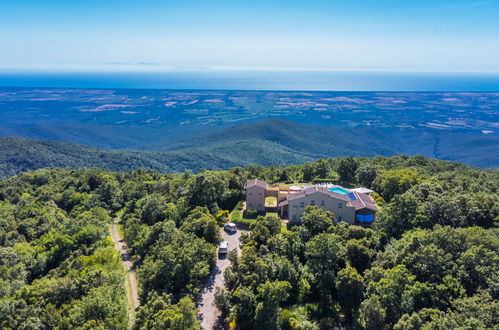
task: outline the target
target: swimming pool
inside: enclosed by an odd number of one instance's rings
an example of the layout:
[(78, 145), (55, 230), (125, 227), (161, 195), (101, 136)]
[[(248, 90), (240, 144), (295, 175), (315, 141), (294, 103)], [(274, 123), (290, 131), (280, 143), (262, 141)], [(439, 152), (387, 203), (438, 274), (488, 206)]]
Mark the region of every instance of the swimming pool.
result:
[(334, 193), (343, 194), (348, 194), (351, 192), (341, 187), (331, 187), (333, 188), (328, 188), (328, 190), (334, 192)]

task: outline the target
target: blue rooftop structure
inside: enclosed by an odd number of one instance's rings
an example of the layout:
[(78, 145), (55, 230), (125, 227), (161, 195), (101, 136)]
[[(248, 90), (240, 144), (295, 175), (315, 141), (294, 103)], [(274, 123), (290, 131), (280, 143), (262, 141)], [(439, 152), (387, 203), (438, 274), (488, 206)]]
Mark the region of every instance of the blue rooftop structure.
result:
[(374, 220), (374, 214), (356, 214), (357, 221), (362, 224), (369, 224), (373, 222)]

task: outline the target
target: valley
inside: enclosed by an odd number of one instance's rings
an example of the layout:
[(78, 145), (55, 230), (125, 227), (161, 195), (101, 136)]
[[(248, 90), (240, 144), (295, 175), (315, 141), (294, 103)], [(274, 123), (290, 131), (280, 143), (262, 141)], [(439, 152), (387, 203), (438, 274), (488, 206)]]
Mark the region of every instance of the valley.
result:
[(25, 88), (1, 87), (0, 92), (0, 136), (12, 136), (63, 141), (110, 149), (128, 149), (151, 150), (157, 148), (157, 144), (150, 145), (151, 141), (170, 140), (219, 127), (232, 126), (273, 118), (280, 118), (304, 124), (318, 125), (323, 127), (360, 128), (382, 129), (389, 132), (400, 130), (419, 129), (431, 135), (437, 131), (480, 135), (496, 135), (499, 125), (497, 118), (499, 111), (499, 93), (483, 92), (341, 92), (245, 91), (174, 90), (122, 89), (73, 89)]

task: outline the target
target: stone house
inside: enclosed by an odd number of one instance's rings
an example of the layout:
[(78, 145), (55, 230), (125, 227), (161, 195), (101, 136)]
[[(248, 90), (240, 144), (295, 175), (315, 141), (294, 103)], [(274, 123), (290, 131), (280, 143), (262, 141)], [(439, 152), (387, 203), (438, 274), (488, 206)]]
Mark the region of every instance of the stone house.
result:
[(266, 182), (261, 180), (255, 179), (247, 180), (244, 187), (246, 191), (246, 209), (252, 209), (256, 210), (260, 212), (265, 211), (265, 203), (266, 191), (268, 186)]
[(319, 187), (315, 186), (303, 190), (302, 192), (295, 194), (289, 194), (285, 200), (279, 203), (280, 215), (288, 218), (290, 223), (300, 223), (305, 207), (310, 206), (316, 206), (324, 210), (331, 211), (335, 216), (337, 222), (346, 222), (350, 224), (368, 225), (374, 221), (374, 216), (378, 209), (370, 196), (356, 192), (340, 193), (332, 191), (325, 187)]
[(309, 186), (305, 188), (296, 186), (277, 188), (279, 187), (271, 187), (264, 181), (256, 179), (252, 179), (245, 182), (246, 196), (246, 209), (252, 209), (262, 212), (266, 210), (265, 203), (265, 198), (268, 196), (276, 197), (278, 202), (277, 210), (280, 216), (289, 220), (290, 223), (300, 223), (302, 215), (306, 206), (316, 206), (322, 209), (333, 212), (337, 222), (346, 222), (350, 224), (365, 225), (370, 225), (374, 220), (375, 214), (378, 210), (374, 201), (367, 193), (359, 192), (365, 188), (351, 189), (346, 189), (339, 186), (329, 185)]

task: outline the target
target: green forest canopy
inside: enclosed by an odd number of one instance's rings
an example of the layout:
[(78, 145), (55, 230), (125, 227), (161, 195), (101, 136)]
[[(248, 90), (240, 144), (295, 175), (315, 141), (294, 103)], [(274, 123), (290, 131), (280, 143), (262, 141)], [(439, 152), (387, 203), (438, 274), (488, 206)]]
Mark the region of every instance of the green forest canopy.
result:
[(122, 173), (99, 170), (39, 170), (0, 180), (0, 325), (4, 328), (127, 328), (130, 313), (126, 306), (123, 271), (108, 235), (108, 226), (119, 211), (121, 216), (125, 240), (132, 249), (140, 286), (141, 305), (136, 315), (135, 329), (169, 328), (180, 329), (197, 328), (195, 302), (206, 277), (214, 266), (220, 221), (216, 216), (220, 210), (231, 210), (243, 197), (243, 184), (247, 178), (260, 178), (268, 182), (328, 179), (347, 186), (365, 186), (373, 189), (380, 211), (373, 229), (334, 223), (334, 215), (315, 208), (306, 209), (302, 226), (284, 229), (274, 216), (260, 217), (252, 224), (251, 233), (243, 236), (242, 257), (230, 253), (231, 265), (224, 275), (227, 289), (217, 292), (216, 300), (226, 322), (239, 329), (314, 329), (344, 326), (371, 329), (494, 328), (497, 324), (499, 289), (499, 230), (499, 173), (425, 157), (391, 157), (324, 159), (302, 165), (279, 167), (252, 166), (221, 171), (202, 171), (198, 174), (163, 174), (149, 169)]
[[(89, 169), (94, 167), (114, 171), (129, 171), (137, 169), (152, 169), (168, 173), (190, 170), (198, 172), (202, 169), (223, 170), (237, 166), (248, 166), (255, 163), (263, 166), (300, 164), (327, 157), (393, 155), (403, 153), (411, 155), (422, 154), (431, 157), (457, 161), (480, 167), (497, 167), (499, 163), (499, 137), (493, 134), (469, 135), (461, 133), (431, 129), (427, 132), (416, 129), (407, 131), (396, 129), (389, 132), (367, 128), (346, 129), (337, 127), (331, 128), (301, 124), (286, 120), (273, 118), (243, 125), (229, 126), (190, 135), (185, 137), (171, 140), (152, 138), (146, 141), (151, 148), (156, 147), (158, 151), (132, 150), (107, 150), (66, 142), (9, 137), (0, 138), (0, 178), (15, 175), (22, 172), (45, 168)], [(99, 133), (93, 131), (83, 137), (93, 137)], [(114, 136), (114, 140), (124, 141)]]

